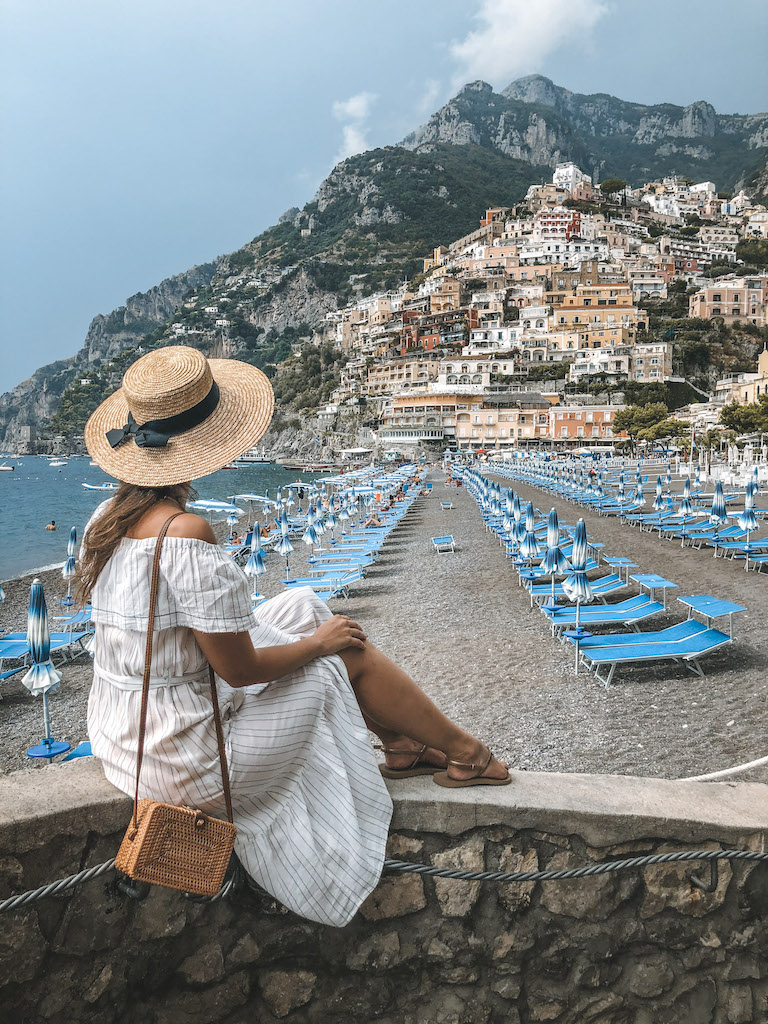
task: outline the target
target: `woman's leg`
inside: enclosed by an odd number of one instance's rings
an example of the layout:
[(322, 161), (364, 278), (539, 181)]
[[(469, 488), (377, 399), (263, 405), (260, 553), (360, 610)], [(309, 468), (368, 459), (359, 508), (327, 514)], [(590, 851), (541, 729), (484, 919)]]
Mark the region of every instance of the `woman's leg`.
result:
[[(487, 748), (470, 734), (453, 723), (440, 711), (407, 674), (368, 641), (364, 649), (351, 648), (340, 653), (362, 711), (368, 721), (403, 739), (407, 738), (442, 752), (451, 760), (481, 765), (487, 756)], [(505, 765), (493, 758), (484, 774), (494, 778), (504, 778), (507, 774)], [(467, 778), (476, 773), (471, 770), (450, 767), (450, 775), (457, 779)]]
[(383, 745), (387, 766), (394, 769), (401, 769), (410, 768), (417, 757), (419, 761), (434, 765), (437, 768), (444, 768), (446, 763), (445, 755), (440, 751), (428, 746), (424, 750), (424, 744), (414, 740), (410, 737), (386, 728), (371, 718), (361, 706), (361, 713), (368, 729), (380, 739)]

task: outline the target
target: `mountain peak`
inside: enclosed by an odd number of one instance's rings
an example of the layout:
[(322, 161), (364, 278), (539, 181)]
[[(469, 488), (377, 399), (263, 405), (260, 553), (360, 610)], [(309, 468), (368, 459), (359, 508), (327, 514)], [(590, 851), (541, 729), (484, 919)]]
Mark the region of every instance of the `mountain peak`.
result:
[(545, 76), (537, 74), (532, 74), (515, 80), (502, 91), (501, 95), (508, 99), (547, 106), (554, 107), (567, 91)]

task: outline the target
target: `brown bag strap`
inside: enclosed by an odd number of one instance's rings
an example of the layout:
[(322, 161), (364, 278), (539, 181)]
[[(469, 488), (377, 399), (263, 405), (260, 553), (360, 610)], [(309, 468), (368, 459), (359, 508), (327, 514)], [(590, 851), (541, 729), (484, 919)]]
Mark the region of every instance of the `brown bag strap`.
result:
[[(184, 513), (178, 512), (169, 517), (162, 527), (158, 535), (154, 553), (150, 590), (147, 636), (146, 641), (137, 755), (136, 780), (132, 820), (133, 828), (137, 827), (137, 814), (140, 776), (143, 758), (151, 672), (151, 665), (153, 638), (162, 543), (173, 520)], [(233, 822), (229, 776), (215, 679), (213, 669), (209, 666), (209, 676), (218, 749), (222, 775), (223, 791), (228, 821)]]

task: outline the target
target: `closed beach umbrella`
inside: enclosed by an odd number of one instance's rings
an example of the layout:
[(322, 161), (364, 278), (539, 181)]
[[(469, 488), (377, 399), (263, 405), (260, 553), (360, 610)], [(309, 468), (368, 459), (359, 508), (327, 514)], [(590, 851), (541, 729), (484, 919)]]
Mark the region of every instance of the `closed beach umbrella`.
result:
[(316, 518), (314, 512), (314, 507), (310, 506), (308, 511), (306, 528), (302, 536), (303, 542), (308, 546), (314, 547), (318, 542), (318, 536), (315, 527)]
[(617, 492), (616, 496), (619, 503), (623, 503), (625, 500), (625, 483), (624, 470), (622, 469), (619, 474)]
[(256, 581), (258, 576), (265, 574), (267, 570), (266, 567), (258, 528), (254, 526), (251, 536), (250, 554), (247, 562), (244, 568), (245, 573), (252, 579), (253, 591), (252, 595), (254, 600), (259, 597)]
[(34, 579), (31, 587), (27, 629), (32, 665), (21, 681), (30, 692), (43, 698), (45, 736), (41, 739), (41, 744), (28, 750), (29, 757), (51, 757), (70, 749), (70, 744), (55, 741), (51, 731), (48, 696), (60, 687), (61, 675), (53, 666), (50, 655), (50, 637), (47, 609), (42, 582), (38, 579)]
[(690, 500), (691, 485), (690, 476), (686, 476), (684, 487), (682, 500), (676, 514), (677, 516), (684, 517), (691, 515), (693, 512), (693, 507)]
[(652, 504), (653, 509), (658, 512), (664, 508), (665, 503), (663, 495), (663, 486), (661, 476), (657, 475), (656, 487), (654, 500)]
[(715, 526), (714, 549), (714, 557), (717, 556), (718, 533), (719, 529), (727, 520), (727, 512), (722, 483), (719, 479), (716, 483), (709, 518), (709, 522)]
[(289, 527), (286, 509), (282, 510), (280, 522), (281, 537), (276, 548), (277, 552), (285, 558), (285, 567), (286, 579), (289, 575), (289, 555), (294, 550), (289, 538)]
[(745, 496), (745, 505), (744, 510), (737, 520), (739, 527), (747, 532), (747, 540), (745, 548), (745, 568), (748, 572), (749, 565), (750, 543), (750, 533), (760, 528), (754, 510), (754, 483), (751, 481), (747, 484)]
[(62, 576), (68, 583), (67, 595), (60, 604), (69, 606), (74, 602), (71, 593), (72, 580), (76, 573), (76, 558), (77, 532), (75, 527), (72, 526), (67, 544), (67, 557), (62, 570)]
[(672, 481), (672, 477), (671, 464), (668, 463), (666, 474), (665, 483), (666, 481), (666, 488), (668, 492), (671, 487)]
[(0, 603), (4, 602), (6, 597), (5, 593), (2, 587), (2, 585), (0, 585)]
[(556, 603), (554, 594), (555, 580), (555, 575), (562, 575), (571, 569), (568, 560), (559, 545), (560, 539), (560, 530), (557, 512), (553, 507), (549, 513), (547, 522), (546, 551), (540, 564), (545, 574), (552, 575), (552, 592), (548, 604), (553, 607)]
[(538, 556), (539, 552), (539, 546), (535, 534), (535, 514), (532, 502), (528, 502), (526, 509), (525, 524), (525, 531), (519, 549), (519, 553), (522, 558), (532, 559)]
[(579, 621), (580, 604), (592, 602), (593, 596), (591, 588), (587, 575), (588, 547), (585, 521), (579, 518), (574, 534), (571, 556), (571, 571), (565, 578), (563, 582), (563, 589), (567, 597), (576, 603), (576, 628), (572, 635), (575, 641), (576, 651), (575, 671), (578, 675), (579, 661), (579, 641), (585, 635), (581, 629)]

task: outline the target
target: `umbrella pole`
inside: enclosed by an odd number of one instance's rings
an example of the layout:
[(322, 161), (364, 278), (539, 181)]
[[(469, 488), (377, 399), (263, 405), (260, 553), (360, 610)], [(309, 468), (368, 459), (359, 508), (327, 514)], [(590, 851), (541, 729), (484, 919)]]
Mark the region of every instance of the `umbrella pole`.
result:
[(749, 564), (750, 542), (750, 531), (747, 531), (747, 540), (745, 552), (745, 571), (749, 571)]
[(575, 659), (575, 674), (578, 675), (579, 671), (579, 645), (580, 623), (579, 619), (580, 613), (580, 601), (577, 597), (576, 608), (576, 616), (575, 641), (576, 656)]

